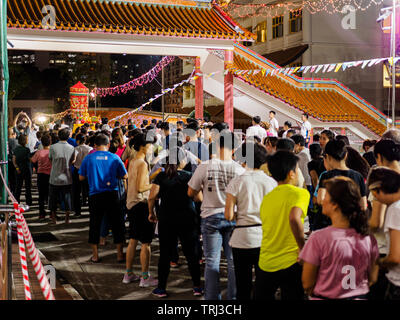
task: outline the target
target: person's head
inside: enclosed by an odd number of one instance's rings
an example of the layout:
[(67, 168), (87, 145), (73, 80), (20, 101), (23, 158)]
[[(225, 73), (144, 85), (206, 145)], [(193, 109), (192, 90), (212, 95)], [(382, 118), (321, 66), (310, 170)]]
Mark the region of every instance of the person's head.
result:
[(43, 135), (43, 132), (38, 131), (36, 134), (36, 138), (40, 141)]
[(220, 122), (213, 124), (211, 128), (211, 140), (216, 142), (217, 141), (218, 141), (220, 133), (223, 131), (229, 130), (229, 125), (225, 122)]
[(132, 119), (128, 119), (127, 122), (128, 125), (131, 125), (132, 123)]
[(264, 140), (264, 145), (268, 153), (268, 154), (272, 154), (276, 152), (277, 148), (278, 138), (276, 137), (266, 137)]
[(276, 112), (274, 111), (270, 111), (269, 114), (269, 118), (271, 119), (275, 118)]
[(328, 142), (334, 140), (335, 138), (335, 137), (334, 133), (330, 130), (323, 130), (320, 135), (320, 137), (319, 142), (323, 150), (324, 150)]
[(154, 119), (154, 117), (151, 121), (151, 122), (154, 126), (154, 128), (157, 124), (157, 119)]
[(385, 139), (383, 139), (376, 143), (374, 147), (374, 155), (379, 166), (390, 166), (391, 163), (395, 161), (400, 161), (400, 144), (396, 144), (393, 140)]
[(365, 180), (368, 176), (369, 170), (370, 170), (370, 166), (367, 160), (363, 157), (361, 155), (358, 151), (353, 148), (349, 146), (346, 146), (347, 151), (346, 164), (347, 167), (360, 173), (364, 178)]
[(371, 149), (370, 148), (374, 146), (377, 142), (376, 140), (366, 140), (363, 142), (362, 149), (365, 151), (363, 152), (367, 152)]
[(296, 130), (294, 129), (290, 129), (287, 131), (286, 138), (290, 138), (294, 135), (296, 134)]
[(342, 162), (345, 163), (345, 161), (347, 154), (347, 150), (346, 146), (344, 142), (340, 140), (332, 140), (327, 143), (324, 152), (324, 163), (325, 167), (327, 170), (331, 170), (335, 167), (338, 162)]
[(58, 123), (54, 125), (53, 130), (54, 131), (58, 132), (56, 131), (60, 130), (60, 126), (61, 128), (60, 123), (59, 125)]
[(75, 139), (76, 139), (77, 144), (80, 145), (84, 144), (86, 139), (85, 140), (85, 135), (81, 134), (78, 134)]
[(80, 128), (80, 132), (82, 135), (86, 135), (88, 132), (88, 128), (85, 126), (83, 126)]
[(116, 128), (120, 127), (120, 122), (118, 121), (116, 121), (114, 125), (114, 128)]
[(8, 137), (11, 138), (16, 138), (16, 133), (13, 128), (8, 128)]
[(125, 143), (124, 142), (123, 133), (120, 127), (116, 127), (112, 132), (111, 136), (112, 140), (118, 141), (118, 147), (120, 147), (124, 146)]
[(162, 129), (164, 133), (165, 136), (169, 135), (170, 131), (170, 126), (168, 122), (164, 122), (162, 125)]
[(268, 157), (267, 161), (269, 170), (272, 176), (278, 183), (282, 183), (296, 185), (298, 181), (297, 169), (298, 165), (299, 158), (292, 152), (284, 150), (278, 150), (276, 153)]
[(95, 126), (95, 130), (99, 130), (100, 128), (100, 123), (96, 123)]
[(51, 144), (51, 139), (50, 135), (46, 134), (44, 134), (41, 139), (42, 146), (45, 148), (50, 146)]
[(314, 134), (313, 137), (313, 142), (315, 143), (319, 143), (320, 139), (320, 134)]
[(177, 129), (183, 129), (184, 125), (184, 122), (182, 121), (177, 121), (176, 125)]
[(133, 137), (133, 142), (134, 150), (138, 151), (136, 152), (141, 152), (145, 154), (149, 154), (152, 152), (153, 148), (154, 140), (147, 140), (147, 135), (144, 133), (140, 133)]
[(237, 136), (232, 132), (229, 131), (229, 130), (225, 130), (220, 133), (218, 147), (219, 145), (221, 155), (224, 152), (221, 150), (225, 150), (231, 153), (231, 152), (237, 148), (239, 144), (239, 140)]
[(302, 117), (302, 121), (305, 122), (307, 121), (309, 117), (308, 113), (303, 113)]
[(184, 134), (185, 134), (192, 139), (200, 136), (201, 132), (200, 128), (197, 122), (198, 121), (192, 121), (194, 122), (190, 122), (187, 126), (185, 130), (184, 128)]
[(249, 142), (260, 143), (262, 142), (260, 137), (258, 136), (250, 136), (246, 138), (246, 141)]
[(336, 138), (336, 140), (342, 140), (345, 144), (347, 146), (351, 145), (350, 144), (350, 142), (347, 136), (343, 135), (337, 135)]
[(382, 139), (389, 139), (394, 141), (395, 143), (400, 144), (400, 130), (398, 129), (391, 129), (387, 131), (382, 135)]
[(186, 165), (188, 162), (186, 155), (186, 153), (182, 147), (174, 147), (169, 150), (169, 152), (166, 160), (165, 171), (166, 175), (170, 178), (172, 178), (177, 175), (178, 170), (182, 170)]
[(242, 144), (240, 148), (235, 152), (235, 159), (243, 163), (245, 163), (248, 168), (253, 169), (259, 169), (263, 164), (267, 163), (268, 154), (266, 148), (262, 145), (258, 143), (252, 142), (247, 142)]
[(294, 152), (295, 144), (293, 140), (292, 139), (284, 138), (283, 138), (278, 140), (276, 148), (279, 152), (279, 150), (284, 150), (292, 152)]
[(367, 235), (369, 231), (368, 222), (368, 218), (366, 212), (362, 210), (360, 205), (361, 201), (361, 196), (359, 186), (351, 179), (347, 177), (336, 177), (325, 181), (323, 185), (327, 192), (322, 205), (322, 212), (332, 219), (336, 217), (340, 219), (345, 218), (349, 223), (349, 227), (355, 229), (358, 234)]
[(296, 134), (298, 135), (294, 135), (290, 138), (294, 141), (295, 144), (294, 151), (296, 154), (303, 150), (305, 146), (305, 139), (302, 135)]
[(102, 123), (103, 125), (108, 124), (108, 120), (109, 121), (107, 117), (103, 118), (102, 119)]
[(28, 141), (28, 136), (23, 134), (21, 134), (18, 138), (18, 144), (22, 146), (26, 146), (26, 145)]
[(65, 128), (61, 129), (58, 133), (58, 137), (60, 141), (66, 141), (70, 138), (71, 134), (71, 130), (68, 128)]
[(319, 143), (313, 143), (309, 146), (310, 156), (312, 160), (319, 160), (321, 158), (322, 154), (322, 149)]
[(148, 124), (148, 120), (146, 119), (145, 118), (142, 122), (142, 123), (144, 126), (145, 128)]
[(252, 124), (255, 125), (259, 125), (261, 122), (261, 118), (258, 116), (256, 116), (252, 118)]
[(286, 131), (292, 128), (292, 123), (290, 121), (286, 121), (284, 124), (283, 129), (284, 127), (284, 131)]
[(384, 204), (389, 205), (398, 200), (400, 200), (400, 174), (393, 170), (385, 167), (381, 167), (377, 166), (372, 169), (368, 177), (367, 184), (369, 190), (376, 199), (380, 202)]
[(104, 134), (100, 133), (96, 135), (94, 139), (94, 145), (96, 149), (102, 148), (102, 147), (108, 150), (110, 146), (110, 140), (108, 136)]

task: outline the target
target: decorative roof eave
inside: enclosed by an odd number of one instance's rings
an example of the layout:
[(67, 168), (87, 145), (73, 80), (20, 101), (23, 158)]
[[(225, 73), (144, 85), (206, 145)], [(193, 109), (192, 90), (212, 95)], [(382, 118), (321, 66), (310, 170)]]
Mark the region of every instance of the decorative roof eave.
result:
[[(167, 0), (161, 4), (147, 4), (131, 1), (75, 0), (53, 0), (49, 3), (54, 6), (57, 12), (55, 30), (67, 31), (86, 32), (122, 33), (138, 35), (184, 37), (217, 40), (221, 39), (233, 41), (254, 41), (256, 36), (232, 22), (226, 14), (221, 14), (222, 10), (216, 5), (188, 6), (176, 5)], [(42, 2), (38, 0), (8, 0), (8, 27), (13, 28), (44, 30), (41, 19), (44, 15), (40, 10)]]

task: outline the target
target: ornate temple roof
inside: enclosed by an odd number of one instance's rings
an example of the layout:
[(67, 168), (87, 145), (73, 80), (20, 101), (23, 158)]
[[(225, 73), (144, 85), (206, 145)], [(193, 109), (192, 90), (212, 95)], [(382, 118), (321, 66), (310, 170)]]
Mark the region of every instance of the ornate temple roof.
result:
[(53, 5), (56, 15), (56, 30), (66, 31), (121, 33), (137, 35), (183, 37), (232, 40), (241, 41), (251, 41), (255, 39), (255, 35), (242, 28), (217, 6), (207, 2), (183, 1), (184, 0), (167, 1), (159, 0), (146, 3), (132, 1), (90, 0), (8, 0), (8, 28), (43, 29), (42, 22), (47, 13), (43, 14), (41, 9), (46, 5)]

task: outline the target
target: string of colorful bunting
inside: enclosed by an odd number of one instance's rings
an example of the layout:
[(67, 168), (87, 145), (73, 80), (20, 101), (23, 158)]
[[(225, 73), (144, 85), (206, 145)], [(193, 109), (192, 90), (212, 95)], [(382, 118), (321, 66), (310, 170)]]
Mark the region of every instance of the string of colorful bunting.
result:
[(124, 117), (129, 116), (130, 116), (134, 113), (140, 111), (145, 107), (164, 95), (168, 93), (172, 93), (179, 87), (185, 84), (190, 83), (190, 81), (195, 80), (202, 75), (199, 73), (194, 75), (195, 71), (194, 69), (188, 79), (184, 80), (179, 83), (176, 84), (172, 87), (167, 89), (161, 90), (163, 91), (159, 94), (158, 94), (153, 97), (148, 101), (137, 108), (133, 110), (129, 111), (110, 120), (108, 121), (110, 122), (117, 121)]
[(379, 58), (364, 60), (345, 62), (336, 63), (332, 64), (325, 64), (306, 66), (291, 67), (287, 68), (265, 69), (243, 70), (233, 67), (229, 68), (230, 72), (231, 72), (237, 75), (255, 75), (260, 73), (264, 76), (280, 74), (289, 75), (302, 72), (303, 73), (311, 73), (316, 74), (322, 71), (322, 73), (331, 72), (335, 72), (344, 71), (350, 68), (359, 67), (363, 69), (367, 67), (371, 67), (387, 61), (391, 65), (396, 64), (400, 59), (400, 57), (390, 57), (388, 58)]
[(113, 96), (120, 94), (126, 94), (128, 91), (133, 90), (137, 87), (142, 86), (151, 82), (157, 77), (160, 71), (176, 59), (174, 56), (166, 56), (161, 60), (150, 70), (144, 74), (139, 77), (128, 82), (124, 84), (113, 87), (107, 88), (96, 88), (91, 91), (101, 97), (105, 97), (110, 95)]

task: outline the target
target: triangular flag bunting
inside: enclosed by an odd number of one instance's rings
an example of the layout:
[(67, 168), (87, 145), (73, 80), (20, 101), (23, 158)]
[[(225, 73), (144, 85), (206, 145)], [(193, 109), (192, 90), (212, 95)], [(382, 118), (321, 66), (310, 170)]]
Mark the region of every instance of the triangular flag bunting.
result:
[(364, 69), (367, 65), (367, 64), (371, 62), (371, 60), (366, 60), (362, 62), (362, 69)]
[(308, 71), (311, 67), (312, 66), (306, 66), (304, 70), (305, 73), (309, 72)]
[(368, 67), (370, 67), (376, 64), (376, 62), (380, 59), (373, 59), (373, 61), (372, 59), (368, 65)]
[(323, 65), (319, 65), (316, 70), (315, 73), (318, 73), (323, 67)]
[(341, 63), (337, 64), (337, 65), (335, 69), (335, 72), (338, 72), (342, 66), (343, 64), (344, 63)]
[(327, 70), (329, 66), (329, 64), (325, 64), (323, 68), (323, 72), (324, 74)]
[(336, 66), (336, 64), (331, 64), (329, 67), (327, 72), (330, 72), (334, 70)]
[(312, 73), (316, 70), (317, 66), (312, 66), (311, 70), (311, 74)]

